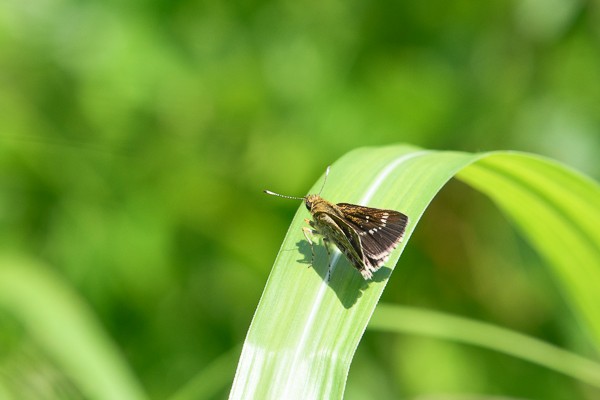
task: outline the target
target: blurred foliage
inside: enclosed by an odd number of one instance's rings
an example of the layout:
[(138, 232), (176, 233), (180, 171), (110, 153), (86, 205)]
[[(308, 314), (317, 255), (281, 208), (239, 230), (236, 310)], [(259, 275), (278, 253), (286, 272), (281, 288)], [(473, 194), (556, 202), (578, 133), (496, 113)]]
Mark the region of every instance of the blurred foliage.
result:
[[(264, 198), (260, 190), (266, 188), (301, 196), (327, 164), (354, 147), (407, 141), (428, 148), (479, 150), (510, 148), (542, 153), (600, 177), (600, 8), (584, 0), (382, 2), (328, 0), (305, 3), (282, 1), (140, 1), (3, 0), (0, 7), (0, 252), (20, 252), (44, 261), (90, 304), (153, 399), (176, 392), (211, 362), (242, 342), (281, 240), (297, 204)], [(581, 335), (537, 258), (489, 203), (456, 182), (445, 189), (426, 214), (402, 260), (409, 272), (393, 277), (384, 296), (385, 300), (446, 311), (510, 327), (559, 345), (583, 348)], [(357, 375), (372, 365), (383, 396), (474, 391), (550, 399), (598, 394), (557, 374), (490, 352), (424, 339), (367, 332), (349, 377), (348, 398), (358, 398), (370, 384)], [(10, 316), (0, 317), (0, 376), (48, 376), (44, 383), (58, 380), (51, 363)], [(441, 368), (434, 381), (422, 373), (429, 359)], [(78, 398), (66, 383), (63, 398)]]

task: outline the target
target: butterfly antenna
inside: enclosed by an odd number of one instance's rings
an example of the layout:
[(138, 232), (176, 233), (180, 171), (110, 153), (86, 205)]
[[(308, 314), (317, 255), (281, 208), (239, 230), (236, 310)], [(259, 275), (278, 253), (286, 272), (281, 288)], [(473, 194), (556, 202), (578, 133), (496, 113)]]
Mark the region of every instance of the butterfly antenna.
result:
[(320, 196), (321, 193), (325, 185), (330, 169), (331, 166), (328, 166), (326, 170), (324, 180), (321, 188), (318, 194)]
[(299, 197), (283, 195), (267, 190), (262, 191), (267, 194), (276, 196), (289, 199), (302, 200), (304, 200), (304, 197)]

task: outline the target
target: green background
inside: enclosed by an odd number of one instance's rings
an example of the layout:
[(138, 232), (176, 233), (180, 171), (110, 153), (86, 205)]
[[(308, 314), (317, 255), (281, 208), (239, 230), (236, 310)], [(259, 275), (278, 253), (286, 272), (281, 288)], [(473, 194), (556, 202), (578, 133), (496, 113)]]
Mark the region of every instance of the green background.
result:
[[(357, 147), (406, 142), (429, 148), (475, 151), (510, 148), (551, 156), (596, 178), (600, 177), (600, 12), (593, 2), (573, 0), (382, 2), (361, 1), (130, 1), (5, 0), (0, 3), (0, 253), (21, 253), (43, 262), (88, 303), (149, 394), (158, 400), (174, 393), (225, 353), (239, 351), (277, 251), (298, 203), (264, 196), (261, 189), (302, 196), (334, 159)], [(434, 200), (414, 234), (384, 295), (384, 301), (448, 312), (504, 326), (589, 355), (577, 326), (537, 255), (524, 243), (490, 202), (461, 183), (453, 182)], [(346, 398), (405, 398), (444, 393), (481, 393), (541, 399), (596, 398), (598, 391), (559, 374), (491, 351), (436, 340), (367, 331), (350, 372)], [(26, 398), (81, 398), (81, 394), (12, 314), (0, 312), (0, 381)], [(214, 398), (227, 397), (228, 382)], [(224, 378), (233, 380), (234, 362)]]

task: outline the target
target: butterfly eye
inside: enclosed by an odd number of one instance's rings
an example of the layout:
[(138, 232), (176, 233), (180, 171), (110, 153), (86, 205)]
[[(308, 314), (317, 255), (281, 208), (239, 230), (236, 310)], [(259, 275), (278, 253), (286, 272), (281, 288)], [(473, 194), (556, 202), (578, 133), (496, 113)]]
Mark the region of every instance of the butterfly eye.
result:
[(306, 201), (305, 199), (305, 203), (306, 207), (309, 211), (312, 209), (312, 202), (307, 199)]

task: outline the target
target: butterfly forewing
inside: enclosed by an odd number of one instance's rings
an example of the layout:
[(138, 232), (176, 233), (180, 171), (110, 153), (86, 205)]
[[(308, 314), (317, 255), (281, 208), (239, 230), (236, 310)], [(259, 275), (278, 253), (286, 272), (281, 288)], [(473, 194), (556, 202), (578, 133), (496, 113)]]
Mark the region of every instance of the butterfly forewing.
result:
[(408, 220), (407, 216), (397, 211), (373, 208), (344, 203), (339, 203), (336, 206), (342, 213), (347, 224), (357, 232), (361, 240), (361, 246), (368, 262), (374, 267), (378, 267), (384, 263), (391, 252), (401, 241), (405, 231)]

